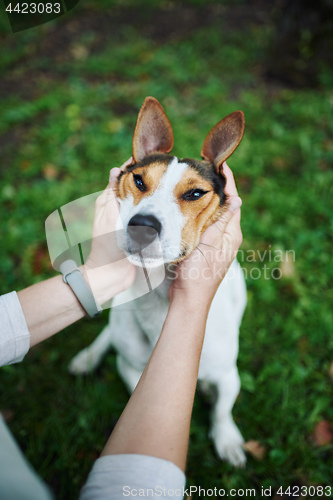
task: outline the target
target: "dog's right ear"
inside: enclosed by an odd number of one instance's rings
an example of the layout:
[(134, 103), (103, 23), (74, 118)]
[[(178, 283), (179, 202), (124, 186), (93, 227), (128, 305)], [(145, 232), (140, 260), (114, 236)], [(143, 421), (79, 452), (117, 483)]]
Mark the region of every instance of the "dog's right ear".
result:
[(133, 158), (135, 162), (139, 162), (148, 155), (155, 152), (165, 153), (169, 153), (173, 146), (173, 133), (171, 125), (160, 103), (154, 97), (147, 97), (142, 106), (139, 113), (133, 139)]
[(235, 111), (227, 116), (216, 125), (208, 134), (204, 142), (201, 153), (202, 158), (214, 164), (218, 172), (220, 172), (223, 162), (232, 154), (239, 144), (242, 138), (244, 132), (245, 122), (244, 113), (241, 111)]

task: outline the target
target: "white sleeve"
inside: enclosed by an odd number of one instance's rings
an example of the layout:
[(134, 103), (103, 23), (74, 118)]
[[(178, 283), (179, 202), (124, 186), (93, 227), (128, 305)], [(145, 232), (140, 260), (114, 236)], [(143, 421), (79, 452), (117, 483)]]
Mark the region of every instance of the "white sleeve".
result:
[(5, 295), (0, 296), (0, 366), (1, 366), (18, 362), (22, 360), (29, 349), (30, 343), (30, 335), (22, 309), (16, 292), (12, 292)]
[(122, 500), (135, 496), (144, 497), (176, 499), (180, 500), (184, 497), (185, 475), (176, 465), (169, 461), (150, 456), (133, 454), (124, 454), (122, 455), (109, 455), (99, 458), (95, 463), (86, 483), (81, 492), (79, 500)]
[(25, 458), (17, 445), (0, 415), (0, 498), (3, 500), (52, 500), (53, 496), (49, 489), (37, 475)]

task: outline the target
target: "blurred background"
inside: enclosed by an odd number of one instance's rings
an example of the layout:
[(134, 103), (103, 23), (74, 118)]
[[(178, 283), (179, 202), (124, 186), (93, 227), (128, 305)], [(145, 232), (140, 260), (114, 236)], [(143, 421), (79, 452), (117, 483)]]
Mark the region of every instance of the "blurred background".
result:
[[(244, 240), (239, 258), (247, 278), (248, 304), (241, 329), (239, 363), (242, 386), (233, 414), (250, 448), (246, 470), (235, 470), (218, 459), (208, 437), (210, 399), (197, 393), (193, 417), (187, 472), (188, 483), (206, 488), (272, 488), (273, 498), (279, 486), (325, 486), (332, 483), (333, 436), (332, 386), (333, 382), (332, 287), (333, 188), (333, 1), (270, 0), (233, 1), (83, 0), (71, 12), (45, 25), (13, 34), (1, 3), (0, 48), (1, 247), (0, 251), (1, 293), (17, 290), (54, 275), (47, 252), (44, 225), (47, 215), (66, 203), (106, 187), (109, 169), (122, 164), (131, 154), (131, 142), (138, 111), (147, 94), (156, 97), (164, 107), (174, 129), (176, 156), (199, 158), (203, 140), (212, 126), (233, 110), (243, 109), (247, 121), (243, 141), (228, 163), (233, 169), (242, 201), (242, 225)], [(0, 409), (35, 470), (50, 484), (58, 499), (74, 500), (129, 397), (115, 370), (115, 354), (110, 352), (96, 373), (81, 379), (70, 376), (66, 368), (73, 355), (93, 340), (107, 321), (106, 311), (95, 321), (82, 321), (31, 351), (22, 364), (0, 370)]]

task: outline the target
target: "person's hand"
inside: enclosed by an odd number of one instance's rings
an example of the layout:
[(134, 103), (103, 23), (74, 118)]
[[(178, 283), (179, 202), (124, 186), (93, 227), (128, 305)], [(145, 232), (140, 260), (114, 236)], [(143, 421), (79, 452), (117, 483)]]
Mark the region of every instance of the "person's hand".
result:
[(223, 172), (227, 180), (225, 190), (225, 192), (228, 196), (228, 209), (223, 214), (220, 219), (206, 229), (201, 238), (198, 246), (187, 259), (180, 263), (176, 270), (176, 277), (171, 286), (169, 292), (169, 297), (171, 301), (177, 297), (183, 302), (188, 298), (190, 304), (206, 302), (209, 307), (218, 287), (226, 274), (232, 262), (236, 256), (240, 245), (242, 241), (242, 234), (240, 226), (240, 207), (242, 202), (238, 195), (233, 175), (229, 167), (224, 162), (223, 167)]
[(100, 304), (102, 304), (109, 300), (117, 294), (127, 289), (133, 284), (135, 276), (135, 266), (130, 263), (119, 249), (117, 244), (116, 233), (116, 223), (119, 216), (119, 205), (116, 194), (117, 179), (121, 171), (126, 165), (131, 163), (131, 158), (121, 168), (113, 168), (110, 172), (109, 183), (107, 187), (97, 199), (95, 205), (95, 214), (93, 228), (93, 233), (92, 248), (89, 257), (82, 270), (85, 278), (89, 283), (96, 301)]

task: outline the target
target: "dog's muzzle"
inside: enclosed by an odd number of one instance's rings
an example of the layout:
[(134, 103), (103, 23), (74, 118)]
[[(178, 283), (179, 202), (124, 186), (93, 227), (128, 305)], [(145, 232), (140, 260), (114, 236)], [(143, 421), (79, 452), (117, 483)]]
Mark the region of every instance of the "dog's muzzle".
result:
[(128, 233), (130, 246), (132, 252), (139, 252), (145, 248), (149, 245), (153, 243), (156, 237), (160, 235), (162, 227), (160, 221), (156, 217), (152, 215), (137, 214), (131, 218), (128, 224), (127, 233)]

